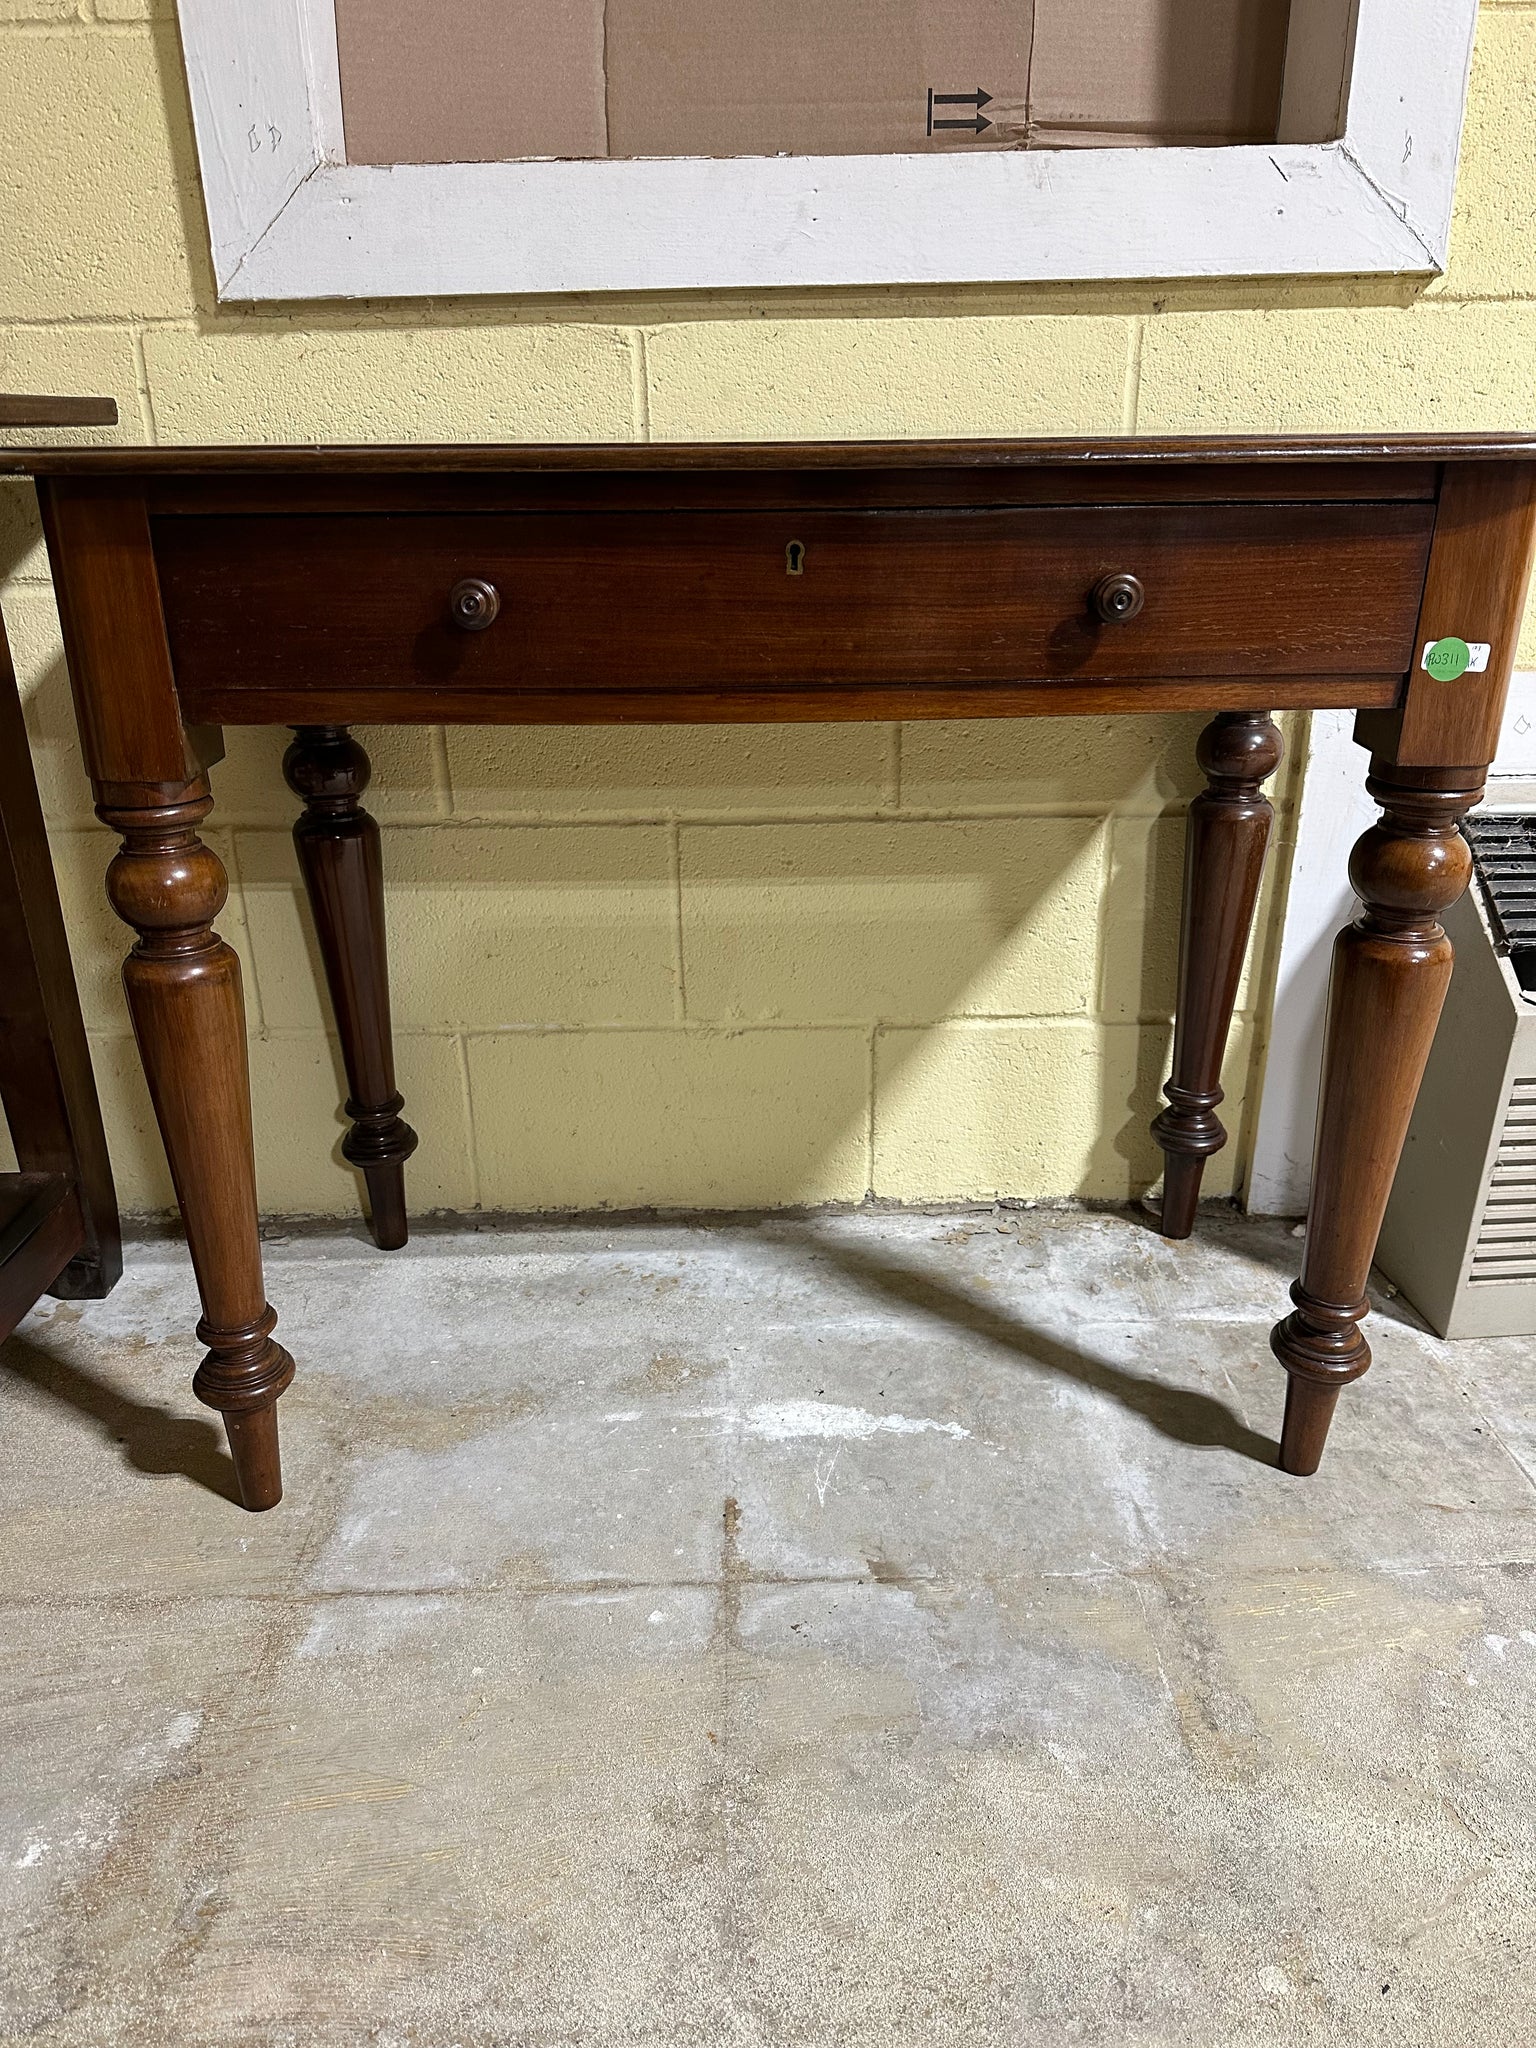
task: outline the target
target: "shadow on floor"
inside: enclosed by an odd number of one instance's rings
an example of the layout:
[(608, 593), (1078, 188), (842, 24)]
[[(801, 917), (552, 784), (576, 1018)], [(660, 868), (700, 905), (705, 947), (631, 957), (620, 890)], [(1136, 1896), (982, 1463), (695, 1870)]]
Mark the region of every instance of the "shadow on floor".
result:
[[(1242, 1217), (1234, 1210), (1215, 1205), (1198, 1218), (1194, 1231), (1208, 1242), (1228, 1244), (1240, 1230), (1243, 1261), (1272, 1270), (1284, 1284), (1284, 1292), (1275, 1298), (1274, 1313), (1278, 1317), (1290, 1312), (1289, 1284), (1299, 1276), (1305, 1247), (1304, 1235), (1297, 1233), (1298, 1219)], [(1373, 1265), (1367, 1282), (1371, 1316), (1435, 1337), (1431, 1325), (1389, 1277)], [(1160, 1219), (1149, 1211), (1131, 1212), (1157, 1235)]]
[(1223, 1449), (1265, 1465), (1276, 1464), (1279, 1444), (1250, 1429), (1226, 1404), (1208, 1395), (1129, 1372), (985, 1304), (929, 1273), (807, 1232), (805, 1243), (856, 1281), (923, 1312), (972, 1331), (1034, 1365), (1107, 1396), (1143, 1418), (1163, 1436), (1194, 1447)]
[[(1218, 1244), (1225, 1250), (1239, 1249), (1245, 1263), (1260, 1266), (1274, 1273), (1283, 1284), (1273, 1303), (1276, 1316), (1288, 1311), (1290, 1304), (1284, 1293), (1300, 1271), (1304, 1250), (1304, 1238), (1295, 1234), (1297, 1219), (1247, 1217), (1227, 1203), (1215, 1203), (1199, 1212), (1192, 1234), (1206, 1244)], [(1160, 1235), (1160, 1217), (1143, 1209), (1139, 1219), (1149, 1227), (1154, 1235)]]
[(161, 1407), (133, 1400), (103, 1380), (39, 1349), (15, 1335), (0, 1347), (0, 1370), (89, 1418), (119, 1445), (127, 1463), (142, 1473), (179, 1475), (238, 1506), (239, 1494), (233, 1464), (224, 1448), (220, 1427), (211, 1420), (177, 1415)]

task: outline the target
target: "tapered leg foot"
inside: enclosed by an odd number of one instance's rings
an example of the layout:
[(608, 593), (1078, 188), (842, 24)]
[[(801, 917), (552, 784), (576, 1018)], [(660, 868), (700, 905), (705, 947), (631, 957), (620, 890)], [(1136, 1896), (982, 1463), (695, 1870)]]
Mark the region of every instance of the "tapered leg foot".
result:
[(1371, 1352), (1358, 1324), (1367, 1312), (1365, 1289), (1380, 1227), (1449, 980), (1453, 952), (1438, 917), (1465, 889), (1472, 865), (1459, 820), (1481, 795), (1482, 771), (1403, 768), (1377, 760), (1368, 784), (1384, 816), (1354, 847), (1349, 874), (1362, 909), (1334, 943), (1312, 1187), (1302, 1272), (1291, 1293), (1296, 1308), (1272, 1331), (1271, 1348), (1290, 1376), (1281, 1454), (1283, 1469), (1302, 1475), (1317, 1471), (1340, 1390), (1367, 1370)]
[(372, 1235), (378, 1248), (391, 1250), (403, 1247), (408, 1241), (408, 1220), (405, 1198), (403, 1163), (397, 1161), (362, 1167), (368, 1193)]
[(109, 868), (108, 891), (115, 910), (139, 935), (124, 967), (124, 983), (143, 1066), (174, 1181), (203, 1307), (197, 1335), (208, 1348), (192, 1383), (198, 1398), (224, 1414), (244, 1503), (250, 1509), (270, 1508), (281, 1496), (275, 1404), (294, 1376), (293, 1360), (273, 1339), (276, 1317), (265, 1298), (260, 1256), (245, 1029), (238, 958), (211, 927), (228, 894), (223, 866), (195, 831), (212, 806), (204, 783), (197, 782), (176, 802), (145, 808), (101, 807), (100, 816), (123, 835), (123, 846)]
[(342, 1143), (343, 1156), (364, 1174), (374, 1239), (382, 1250), (402, 1247), (408, 1236), (403, 1167), (417, 1146), (417, 1133), (402, 1119), (403, 1100), (395, 1085), (379, 828), (359, 801), (371, 775), (368, 755), (344, 726), (297, 727), (283, 764), (288, 786), (306, 802), (293, 832), (319, 941), (350, 1090), (345, 1112), (354, 1122)]
[(1162, 1236), (1172, 1239), (1184, 1239), (1191, 1235), (1198, 1207), (1205, 1155), (1169, 1153), (1166, 1157), (1161, 1205), (1160, 1228)]
[(1295, 1309), (1272, 1331), (1271, 1348), (1289, 1374), (1280, 1458), (1281, 1468), (1296, 1475), (1311, 1475), (1317, 1471), (1341, 1389), (1366, 1372), (1372, 1355), (1358, 1324), (1369, 1310), (1365, 1297), (1335, 1304), (1316, 1299), (1299, 1280), (1290, 1290)]
[(222, 1413), (237, 1475), (243, 1507), (255, 1512), (276, 1506), (282, 1495), (276, 1401), (295, 1376), (291, 1356), (272, 1339), (277, 1315), (264, 1303), (261, 1312), (242, 1328), (216, 1328), (206, 1317), (198, 1324), (198, 1338), (210, 1347), (194, 1378), (194, 1391), (199, 1399)]
[(1225, 1145), (1227, 1134), (1215, 1111), (1222, 1099), (1220, 1073), (1274, 814), (1261, 785), (1279, 767), (1282, 739), (1268, 714), (1226, 713), (1218, 715), (1201, 735), (1196, 756), (1207, 777), (1207, 788), (1191, 805), (1187, 827), (1176, 1029), (1171, 1079), (1164, 1088), (1169, 1104), (1152, 1123), (1153, 1134), (1166, 1156), (1161, 1226), (1164, 1237), (1184, 1239), (1193, 1229), (1205, 1160)]
[(226, 1413), (223, 1418), (244, 1509), (258, 1513), (277, 1506), (283, 1493), (276, 1404), (249, 1411)]
[(1318, 1470), (1341, 1388), (1308, 1381), (1292, 1374), (1287, 1388), (1279, 1463), (1282, 1471), (1299, 1476), (1311, 1476)]

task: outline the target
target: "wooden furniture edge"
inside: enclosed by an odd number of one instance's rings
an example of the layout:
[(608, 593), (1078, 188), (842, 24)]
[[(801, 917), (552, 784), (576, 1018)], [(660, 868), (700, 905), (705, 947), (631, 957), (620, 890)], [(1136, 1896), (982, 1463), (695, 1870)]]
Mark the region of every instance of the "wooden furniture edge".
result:
[(1464, 435), (1196, 436), (1074, 438), (711, 442), (216, 445), (0, 448), (0, 475), (138, 475), (283, 471), (290, 474), (528, 471), (731, 470), (987, 467), (1103, 467), (1184, 463), (1221, 464), (1274, 460), (1325, 464), (1348, 460), (1381, 463), (1536, 459), (1536, 433)]
[[(1418, 673), (1341, 680), (1396, 720), (1432, 724), (1431, 760), (1376, 755), (1371, 784), (1383, 818), (1358, 844), (1351, 868), (1361, 912), (1338, 941), (1312, 1217), (1295, 1310), (1271, 1339), (1290, 1380), (1281, 1462), (1290, 1473), (1315, 1471), (1339, 1390), (1366, 1370), (1370, 1349), (1359, 1329), (1371, 1249), (1451, 965), (1439, 914), (1466, 886), (1467, 858), (1458, 823), (1481, 794), (1486, 722), (1506, 678), (1515, 601), (1504, 553), (1528, 563), (1536, 508), (1536, 435), (1327, 439), (763, 444), (688, 446), (33, 451), (12, 466), (38, 475), (71, 656), (123, 670), (125, 639), (140, 658), (153, 718), (108, 718), (104, 689), (92, 742), (101, 815), (125, 840), (108, 878), (113, 905), (139, 936), (125, 973), (136, 1030), (186, 1219), (204, 1310), (197, 1395), (224, 1414), (246, 1506), (269, 1507), (281, 1495), (275, 1405), (294, 1372), (262, 1290), (239, 963), (212, 927), (228, 886), (218, 857), (196, 836), (212, 802), (180, 712), (222, 713), (234, 722), (295, 722), (288, 699), (264, 687), (240, 696), (220, 686), (184, 707), (170, 671), (151, 520), (161, 476), (192, 506), (202, 485), (268, 474), (297, 480), (360, 476), (749, 473), (1009, 471), (1110, 478), (1131, 468), (1160, 472), (1171, 501), (1195, 465), (1433, 465), (1437, 554), (1419, 613), (1420, 628), (1496, 642), (1496, 658), (1454, 721), (1441, 718)], [(1208, 807), (1228, 841), (1238, 832), (1232, 901), (1186, 899), (1193, 976), (1202, 988), (1210, 1043), (1188, 1048), (1162, 1133), (1176, 1156), (1192, 1162), (1216, 1139), (1213, 1047), (1249, 919), (1267, 821), (1260, 770), (1274, 746), (1269, 718), (1252, 711), (1258, 677), (1182, 681), (1192, 708), (1231, 708), (1237, 722), (1208, 735)], [(370, 821), (358, 806), (367, 767), (341, 726), (361, 714), (356, 691), (304, 693), (305, 728), (291, 763), (318, 858), (313, 889), (333, 918), (333, 985), (382, 934)], [(380, 1243), (403, 1235), (393, 1180), (411, 1141), (385, 1057), (383, 944), (366, 967), (374, 1013), (350, 1034), (359, 1087), (348, 1114), (375, 1122), (380, 1143), (363, 1160), (392, 1176)], [(1141, 680), (1135, 706), (1110, 701), (1125, 685), (994, 687), (997, 716), (1035, 710), (1153, 709)], [(420, 723), (465, 716), (437, 690), (401, 693)], [(749, 693), (733, 688), (723, 700), (693, 693), (689, 711), (741, 716)], [(1192, 1208), (1198, 1174), (1189, 1168), (1168, 1214)], [(1323, 678), (1304, 678), (1299, 702), (1326, 703)], [(1437, 625), (1439, 577), (1459, 609)], [(831, 691), (816, 694), (821, 716), (846, 716)], [(658, 723), (658, 696), (646, 693), (633, 714)], [(560, 700), (558, 723), (594, 696)], [(860, 688), (861, 716), (887, 717)], [(754, 715), (792, 716), (781, 697)], [(380, 719), (404, 721), (380, 692)], [(937, 716), (942, 684), (924, 694)], [(1284, 701), (1266, 677), (1264, 701)]]
[(0, 938), (5, 975), (0, 994), (0, 1032), (5, 1042), (0, 1091), (19, 1171), (0, 1175), (0, 1332), (5, 1335), (44, 1291), (68, 1299), (100, 1297), (110, 1291), (123, 1268), (118, 1211), (99, 1100), (24, 718), (4, 632), (0, 625)]
[(0, 429), (17, 429), (117, 425), (120, 418), (116, 402), (112, 397), (17, 394), (0, 393)]

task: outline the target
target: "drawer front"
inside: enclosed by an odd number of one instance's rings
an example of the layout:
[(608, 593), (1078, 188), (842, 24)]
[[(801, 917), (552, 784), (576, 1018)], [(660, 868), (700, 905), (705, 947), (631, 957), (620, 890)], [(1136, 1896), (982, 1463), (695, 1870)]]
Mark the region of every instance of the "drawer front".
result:
[[(183, 700), (229, 703), (243, 691), (326, 689), (365, 680), (371, 689), (513, 692), (655, 691), (1112, 681), (1238, 676), (1401, 676), (1408, 670), (1433, 517), (1430, 504), (1370, 503), (907, 511), (158, 517), (153, 528), (170, 640)], [(1114, 573), (1137, 577), (1146, 595), (1136, 616), (1105, 624), (1091, 608), (1095, 586)], [(499, 603), (490, 625), (470, 631), (450, 617), (450, 595), (464, 578), (492, 585)]]

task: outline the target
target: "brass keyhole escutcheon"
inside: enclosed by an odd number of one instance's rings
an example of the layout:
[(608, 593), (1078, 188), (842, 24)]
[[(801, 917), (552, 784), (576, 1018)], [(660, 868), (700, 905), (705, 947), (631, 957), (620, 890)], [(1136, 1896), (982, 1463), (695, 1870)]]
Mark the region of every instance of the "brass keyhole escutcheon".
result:
[(786, 575), (799, 576), (803, 574), (806, 551), (805, 545), (796, 539), (787, 544), (785, 552), (786, 560)]

